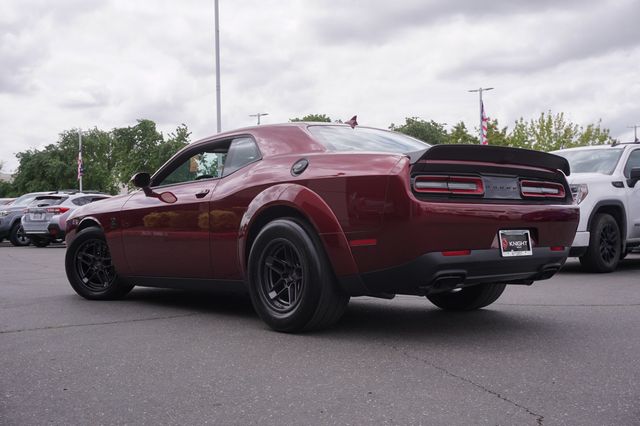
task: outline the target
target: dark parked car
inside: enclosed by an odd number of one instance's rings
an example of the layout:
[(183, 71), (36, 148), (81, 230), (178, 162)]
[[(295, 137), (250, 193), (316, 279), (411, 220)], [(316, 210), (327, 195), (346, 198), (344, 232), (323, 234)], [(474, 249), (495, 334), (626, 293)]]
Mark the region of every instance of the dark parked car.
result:
[(66, 272), (75, 292), (88, 299), (110, 299), (125, 296), (134, 285), (201, 289), (213, 286), (247, 287), (256, 311), (270, 327), (284, 332), (326, 327), (340, 318), (351, 296), (367, 295), (390, 298), (397, 294), (425, 296), (442, 309), (468, 310), (486, 307), (498, 298), (507, 284), (527, 285), (553, 276), (565, 262), (578, 222), (578, 207), (574, 204), (565, 177), (570, 171), (566, 159), (546, 153), (493, 146), (429, 145), (404, 135), (377, 129), (334, 124), (293, 123), (255, 127), (224, 133), (192, 144), (180, 151), (152, 176), (139, 172), (132, 180), (142, 190), (78, 208), (67, 222)]
[(91, 192), (71, 192), (69, 193), (57, 193), (37, 196), (24, 211), (21, 221), (24, 232), (31, 241), (32, 244), (37, 247), (47, 247), (51, 242), (64, 240), (66, 229), (66, 220), (74, 209), (89, 203), (111, 197), (110, 195), (101, 193)]
[(51, 194), (54, 192), (38, 192), (25, 194), (19, 197), (11, 204), (0, 207), (0, 242), (7, 237), (14, 246), (25, 246), (30, 244), (30, 240), (24, 232), (21, 223), (21, 218), (26, 207), (39, 195)]

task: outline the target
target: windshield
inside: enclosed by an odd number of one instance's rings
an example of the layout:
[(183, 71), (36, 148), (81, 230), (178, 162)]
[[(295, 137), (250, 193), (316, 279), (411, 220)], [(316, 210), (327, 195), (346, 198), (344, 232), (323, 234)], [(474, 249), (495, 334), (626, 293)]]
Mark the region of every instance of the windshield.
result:
[(11, 205), (11, 207), (18, 207), (27, 206), (30, 202), (34, 200), (36, 196), (35, 194), (25, 194), (16, 199)]
[(622, 153), (623, 148), (613, 148), (609, 149), (597, 149), (583, 150), (561, 151), (554, 153), (567, 159), (570, 165), (571, 173), (591, 173), (612, 174)]
[(311, 134), (330, 151), (368, 151), (398, 153), (408, 153), (428, 149), (430, 145), (417, 139), (398, 133), (376, 129), (360, 127), (352, 128), (344, 126), (312, 126), (307, 127)]

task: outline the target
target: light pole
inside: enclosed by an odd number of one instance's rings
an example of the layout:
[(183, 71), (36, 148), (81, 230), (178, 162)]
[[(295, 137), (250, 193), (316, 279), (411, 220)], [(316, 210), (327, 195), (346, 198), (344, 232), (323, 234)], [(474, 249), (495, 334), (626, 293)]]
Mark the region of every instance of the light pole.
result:
[(633, 125), (631, 126), (627, 126), (627, 128), (633, 128), (634, 130), (634, 142), (639, 142), (637, 135), (637, 128), (640, 127), (640, 125)]
[(468, 90), (468, 92), (479, 92), (479, 98), (480, 120), (480, 126), (479, 130), (480, 136), (480, 144), (485, 145), (487, 144), (486, 137), (486, 130), (484, 127), (485, 116), (484, 111), (482, 96), (483, 91), (487, 91), (495, 89), (493, 87), (485, 88), (480, 87), (479, 89)]
[(216, 78), (216, 96), (217, 118), (217, 132), (220, 133), (221, 131), (221, 109), (220, 86), (220, 61), (219, 40), (220, 36), (219, 29), (219, 11), (218, 0), (215, 0), (215, 13), (214, 11), (215, 19), (215, 56)]
[(82, 132), (80, 128), (78, 130), (78, 150), (79, 148), (78, 155), (77, 174), (77, 178), (79, 182), (79, 192), (83, 192), (83, 181), (84, 169), (82, 155)]
[(257, 117), (257, 125), (259, 125), (261, 124), (260, 119), (261, 116), (265, 116), (270, 114), (267, 112), (263, 113), (259, 112), (255, 114), (251, 114), (248, 116), (253, 117)]

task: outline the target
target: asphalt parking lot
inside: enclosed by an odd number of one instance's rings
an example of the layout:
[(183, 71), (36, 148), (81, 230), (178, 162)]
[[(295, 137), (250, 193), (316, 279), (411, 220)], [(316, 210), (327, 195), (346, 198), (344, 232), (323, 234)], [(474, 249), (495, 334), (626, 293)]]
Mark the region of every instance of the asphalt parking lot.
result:
[(343, 320), (333, 329), (310, 334), (289, 335), (272, 332), (255, 316), (247, 297), (224, 294), (196, 294), (176, 291), (136, 288), (125, 301), (91, 302), (77, 297), (66, 281), (63, 265), (64, 246), (15, 248), (3, 242), (0, 247), (0, 424), (240, 424), (373, 424), (640, 425), (640, 255), (631, 255), (614, 274), (601, 275), (583, 274), (572, 259), (558, 276), (530, 287), (509, 287), (497, 303), (482, 311), (460, 314), (443, 313), (421, 297), (398, 297), (391, 301), (368, 298), (353, 299)]

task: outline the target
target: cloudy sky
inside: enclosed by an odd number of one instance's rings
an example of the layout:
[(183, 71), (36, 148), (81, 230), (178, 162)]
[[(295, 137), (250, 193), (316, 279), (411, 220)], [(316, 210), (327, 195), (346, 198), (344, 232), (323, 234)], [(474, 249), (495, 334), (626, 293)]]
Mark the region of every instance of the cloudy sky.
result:
[[(268, 112), (262, 123), (274, 123), (310, 113), (324, 113), (335, 119), (347, 119), (357, 113), (361, 124), (385, 128), (411, 115), (452, 125), (461, 120), (476, 128), (479, 100), (468, 89), (491, 86), (496, 88), (484, 96), (487, 115), (510, 127), (518, 117), (535, 118), (543, 111), (564, 112), (574, 123), (587, 124), (600, 119), (616, 138), (631, 139), (634, 132), (626, 127), (640, 122), (640, 0), (494, 0), (483, 2), (472, 0), (325, 1), (315, 0), (220, 0), (222, 115), (223, 131), (255, 124), (249, 114)], [(135, 124), (137, 118), (152, 118), (165, 133), (184, 123), (193, 131), (193, 140), (215, 133), (214, 0), (163, 1), (159, 0), (1, 0), (0, 9), (0, 158), (7, 172), (16, 169), (15, 153), (55, 142), (60, 131), (77, 127), (107, 129)]]

